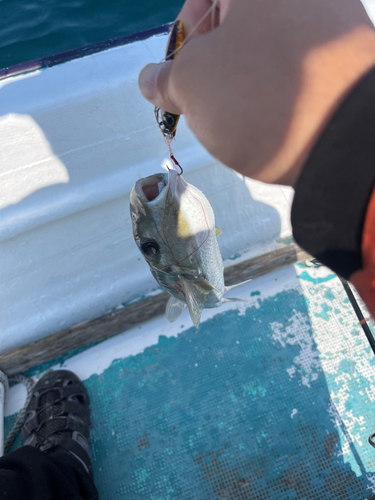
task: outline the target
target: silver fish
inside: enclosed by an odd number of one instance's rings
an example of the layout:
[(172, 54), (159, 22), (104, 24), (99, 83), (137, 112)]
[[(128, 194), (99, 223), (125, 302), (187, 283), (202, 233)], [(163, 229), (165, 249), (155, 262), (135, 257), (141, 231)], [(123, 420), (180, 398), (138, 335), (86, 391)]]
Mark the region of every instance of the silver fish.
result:
[(225, 287), (223, 273), (224, 267), (216, 235), (221, 233), (215, 226), (214, 214), (211, 205), (203, 193), (194, 186), (189, 184), (174, 170), (169, 170), (168, 173), (159, 173), (138, 180), (131, 191), (130, 200), (130, 208), (135, 242), (149, 265), (153, 276), (162, 288), (171, 294), (166, 309), (166, 317), (171, 322), (177, 319), (187, 305), (194, 326), (198, 328), (203, 309), (219, 306), (230, 299), (224, 299), (223, 295), (229, 288)]

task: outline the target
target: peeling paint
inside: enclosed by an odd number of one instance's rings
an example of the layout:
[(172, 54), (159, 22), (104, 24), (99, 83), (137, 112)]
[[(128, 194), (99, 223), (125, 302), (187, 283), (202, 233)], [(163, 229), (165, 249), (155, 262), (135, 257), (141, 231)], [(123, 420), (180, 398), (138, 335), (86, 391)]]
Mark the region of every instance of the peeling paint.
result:
[[(112, 355), (112, 364), (97, 364), (97, 371), (84, 379), (91, 398), (93, 425), (91, 443), (95, 477), (101, 496), (118, 500), (124, 497), (136, 500), (154, 498), (185, 499), (250, 498), (307, 499), (312, 491), (318, 499), (332, 498), (338, 490), (343, 500), (366, 500), (374, 489), (375, 465), (373, 449), (366, 443), (373, 426), (373, 407), (375, 399), (375, 368), (373, 358), (349, 305), (343, 300), (344, 292), (337, 278), (319, 284), (297, 279), (288, 271), (257, 280), (245, 286), (241, 293), (248, 297), (251, 291), (262, 290), (255, 304), (237, 307), (233, 304), (225, 311), (207, 316), (198, 331), (192, 328), (181, 331), (181, 324), (164, 329), (164, 323), (156, 321), (132, 332), (104, 342), (65, 361), (65, 366), (74, 370), (87, 362), (93, 370), (95, 355), (103, 359)], [(323, 304), (329, 304), (328, 318), (321, 314)], [(152, 327), (157, 329), (157, 335), (151, 333)], [(130, 347), (137, 338), (138, 346)]]

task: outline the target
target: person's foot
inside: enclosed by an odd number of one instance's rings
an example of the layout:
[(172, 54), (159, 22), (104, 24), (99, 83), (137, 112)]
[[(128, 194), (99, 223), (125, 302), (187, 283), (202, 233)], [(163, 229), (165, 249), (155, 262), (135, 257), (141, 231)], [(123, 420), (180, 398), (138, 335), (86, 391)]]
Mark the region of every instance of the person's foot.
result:
[(89, 446), (88, 442), (90, 422), (89, 397), (86, 389), (78, 377), (72, 372), (65, 370), (60, 370), (47, 373), (39, 380), (34, 389), (31, 400), (26, 410), (26, 419), (22, 431), (22, 444), (32, 446), (47, 454), (50, 450), (63, 449), (78, 460), (92, 477), (92, 466), (89, 453)]

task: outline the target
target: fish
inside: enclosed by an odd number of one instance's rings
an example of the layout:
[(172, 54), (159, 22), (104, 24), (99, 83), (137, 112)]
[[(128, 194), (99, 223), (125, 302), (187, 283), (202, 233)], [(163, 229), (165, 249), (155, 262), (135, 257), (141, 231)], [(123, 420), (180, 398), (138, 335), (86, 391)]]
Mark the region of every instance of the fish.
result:
[(226, 302), (240, 299), (227, 299), (222, 296), (232, 287), (226, 287), (224, 281), (224, 266), (217, 239), (221, 231), (216, 227), (214, 213), (210, 203), (204, 194), (194, 186), (186, 182), (176, 170), (168, 169), (167, 173), (158, 173), (138, 180), (133, 187), (130, 196), (130, 212), (135, 243), (148, 264), (153, 276), (160, 286), (171, 295), (166, 307), (166, 318), (171, 322), (175, 321), (187, 306), (194, 326), (198, 328), (203, 309), (217, 307)]

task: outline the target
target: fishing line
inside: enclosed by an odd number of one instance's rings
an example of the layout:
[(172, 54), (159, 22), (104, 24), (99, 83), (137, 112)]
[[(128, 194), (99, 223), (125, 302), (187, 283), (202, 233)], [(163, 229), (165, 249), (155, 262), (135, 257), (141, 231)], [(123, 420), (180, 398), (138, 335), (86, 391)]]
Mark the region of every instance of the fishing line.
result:
[[(214, 29), (214, 19), (215, 9), (217, 8), (218, 0), (214, 0), (211, 6), (196, 24), (192, 29), (189, 34), (175, 50), (169, 53), (167, 49), (168, 54), (159, 62), (163, 62), (169, 59), (173, 59), (173, 56), (177, 54), (182, 48), (194, 33), (207, 16), (212, 12), (211, 25), (212, 29)], [(163, 225), (163, 229), (164, 237), (170, 250), (173, 257), (176, 265), (185, 260), (198, 250), (206, 242), (209, 237), (210, 233), (210, 229), (207, 220), (206, 214), (203, 206), (199, 200), (193, 195), (193, 198), (200, 203), (201, 207), (203, 211), (204, 217), (208, 232), (207, 236), (197, 249), (195, 250), (181, 261), (177, 262), (169, 245), (165, 233), (164, 228), (166, 205), (164, 209)], [(181, 176), (183, 172), (183, 168), (177, 160), (173, 152), (171, 143), (174, 138), (168, 136), (161, 130), (164, 140), (168, 148), (170, 157), (172, 164), (177, 172), (177, 167), (180, 169), (179, 180), (185, 184)], [(168, 199), (169, 190), (168, 190), (166, 199)]]
[[(174, 255), (166, 234), (165, 229), (165, 223), (166, 213), (168, 198), (170, 190), (170, 186), (168, 183), (168, 187), (167, 191), (163, 217), (162, 230), (165, 242), (169, 249), (174, 260), (174, 264), (178, 267), (184, 272), (184, 269), (179, 265), (186, 260), (192, 255), (199, 250), (208, 239), (210, 235), (210, 228), (207, 220), (207, 216), (204, 208), (200, 200), (191, 193), (191, 196), (200, 204), (204, 217), (205, 222), (207, 229), (207, 235), (203, 242), (194, 250), (188, 255), (182, 259), (178, 261)], [(180, 169), (180, 173), (178, 175), (178, 181), (181, 182), (188, 190), (188, 185), (182, 177), (183, 169), (175, 157), (172, 150), (171, 143), (173, 139), (166, 137), (163, 133), (164, 140), (168, 147), (171, 160), (174, 167), (177, 172), (177, 165)], [(169, 264), (159, 270), (163, 270), (171, 266)]]
[[(367, 321), (364, 317), (352, 291), (347, 281), (339, 277), (341, 282), (350, 302), (369, 343), (374, 354), (375, 354), (375, 339), (367, 323)], [(214, 18), (215, 10), (217, 7), (218, 0), (214, 0), (211, 6), (189, 33), (189, 35), (182, 41), (184, 42), (167, 57), (172, 58), (188, 41), (199, 26), (211, 12), (211, 26), (214, 30)], [(183, 169), (174, 156), (171, 145), (171, 140), (164, 136), (164, 139), (169, 149), (170, 157), (175, 168), (179, 167), (181, 171), (179, 175), (183, 174)], [(314, 278), (317, 286), (319, 284), (316, 275), (316, 268), (314, 265)], [(280, 188), (283, 196), (291, 209), (291, 206), (280, 186)], [(333, 317), (339, 328), (341, 331), (341, 327), (339, 324), (334, 312)], [(159, 62), (163, 62), (167, 59), (165, 57)], [(318, 286), (319, 293), (321, 294), (321, 287)]]
[[(337, 275), (337, 276), (341, 283), (353, 309), (370, 345), (373, 353), (375, 354), (375, 340), (372, 331), (368, 325), (368, 321), (373, 319), (371, 317), (366, 319), (363, 315), (362, 311), (348, 282), (344, 279)], [(355, 365), (358, 359), (357, 354), (352, 348), (352, 344), (349, 337), (346, 342), (346, 348), (349, 355), (350, 374), (354, 374)], [(353, 453), (353, 445), (354, 439), (351, 435), (350, 431), (346, 427), (342, 419), (332, 398), (330, 399), (340, 420), (342, 430)], [(326, 302), (322, 293), (322, 287), (319, 283), (317, 275), (317, 268), (324, 265), (314, 258), (310, 261), (313, 266), (314, 279), (318, 292), (323, 299), (323, 303), (327, 303)], [(338, 332), (342, 331), (342, 325), (340, 325), (334, 310), (333, 311), (332, 316), (338, 328)], [(375, 448), (375, 433), (372, 433), (368, 438), (368, 443)], [(367, 408), (365, 408), (361, 398), (358, 401), (365, 415), (367, 411)], [(281, 193), (282, 192), (291, 209), (291, 206), (280, 186)], [(356, 381), (355, 376), (354, 379)]]
[[(375, 340), (371, 331), (367, 323), (368, 319), (365, 319), (363, 315), (359, 305), (347, 281), (337, 275), (338, 278), (342, 284), (345, 291), (356, 315), (359, 323), (364, 331), (367, 339), (370, 344), (372, 350), (375, 355)], [(314, 274), (315, 284), (319, 285), (316, 275), (316, 266), (320, 262), (314, 258), (310, 261), (314, 264)], [(292, 208), (283, 191), (279, 185), (279, 187), (282, 193), (289, 206)], [(337, 322), (336, 314), (332, 314), (336, 322)], [(319, 293), (321, 293), (320, 286), (318, 286)], [(340, 325), (338, 325), (340, 330), (342, 329)]]
[[(201, 201), (192, 194), (190, 195), (200, 204), (204, 217), (205, 224), (207, 228), (207, 234), (204, 240), (200, 243), (196, 249), (191, 252), (188, 256), (179, 261), (175, 257), (165, 232), (165, 222), (167, 203), (170, 187), (169, 185), (168, 187), (164, 209), (162, 228), (164, 239), (171, 253), (175, 265), (181, 269), (180, 264), (200, 249), (209, 238), (211, 231), (207, 219), (207, 215)], [(211, 28), (214, 29), (215, 19), (214, 19), (216, 7), (217, 9), (218, 0), (214, 0), (211, 6), (191, 30), (189, 34), (175, 50), (171, 52), (167, 51), (167, 55), (159, 62), (163, 62), (169, 59), (173, 59), (173, 56), (176, 55), (191, 37), (199, 26), (210, 13), (212, 13), (211, 22)], [(162, 129), (160, 129), (169, 151), (169, 155), (173, 166), (177, 172), (177, 166), (180, 170), (178, 175), (178, 179), (188, 190), (188, 186), (182, 178), (183, 168), (177, 160), (173, 152), (171, 143), (172, 143), (174, 137), (166, 135)], [(160, 270), (170, 267), (166, 266)]]
[(372, 350), (375, 355), (375, 340), (367, 322), (368, 320), (364, 318), (360, 307), (354, 295), (348, 282), (344, 278), (339, 277), (344, 289), (353, 308), (360, 324), (372, 349)]
[[(174, 255), (166, 234), (165, 229), (165, 223), (166, 213), (168, 198), (170, 190), (170, 183), (168, 186), (164, 208), (162, 230), (165, 242), (169, 249), (174, 260), (174, 264), (178, 267), (183, 271), (185, 270), (179, 265), (186, 260), (199, 250), (209, 238), (211, 231), (207, 220), (207, 216), (204, 208), (200, 200), (193, 195), (195, 194), (190, 193), (191, 195), (201, 207), (204, 217), (205, 222), (207, 229), (207, 235), (197, 248), (192, 251), (192, 252), (182, 259), (178, 261)], [(189, 185), (185, 183), (180, 173), (178, 179), (188, 190)], [(171, 266), (169, 264), (159, 270), (163, 270)]]
[[(364, 318), (362, 311), (348, 282), (339, 276), (337, 276), (341, 283), (353, 309), (370, 345), (373, 353), (375, 354), (375, 340), (372, 332), (368, 324), (369, 320)], [(351, 376), (355, 371), (355, 366), (361, 353), (356, 351), (350, 340), (351, 334), (349, 336), (345, 342), (347, 351), (349, 358), (350, 372)], [(317, 275), (317, 267), (325, 266), (316, 259), (314, 258), (310, 261), (314, 269), (313, 271), (315, 283), (319, 294), (323, 300), (323, 303), (327, 304), (322, 293), (322, 285), (319, 283)], [(332, 316), (337, 326), (339, 332), (343, 332), (343, 327), (339, 322), (335, 312), (333, 309)], [(375, 433), (368, 438), (368, 442), (375, 448)], [(363, 404), (362, 399), (358, 399), (364, 414), (367, 410)], [(347, 438), (349, 442), (353, 442), (353, 439), (348, 434)], [(356, 381), (355, 376), (354, 379)]]
[[(186, 43), (195, 32), (199, 26), (210, 13), (212, 14), (211, 21), (211, 29), (214, 29), (215, 20), (214, 17), (218, 2), (218, 0), (214, 0), (209, 8), (192, 29), (186, 38), (185, 37), (180, 44), (180, 37), (184, 37), (184, 30), (182, 22), (177, 20), (173, 25), (167, 45), (167, 49), (165, 57), (159, 62), (163, 62), (167, 60), (173, 60), (175, 55), (179, 52)], [(159, 122), (159, 118), (160, 108), (155, 107), (155, 114), (156, 120), (163, 135), (164, 140), (168, 147), (171, 161), (175, 169), (179, 168), (180, 170), (179, 177), (183, 173), (183, 169), (174, 155), (171, 144), (175, 134), (175, 129), (170, 132), (163, 121)], [(170, 45), (175, 43), (175, 49), (170, 53)], [(174, 126), (176, 127), (178, 122), (178, 115), (177, 117), (177, 122)], [(174, 117), (171, 113), (169, 117)], [(177, 31), (175, 31), (175, 27), (177, 27)]]
[[(318, 268), (324, 266), (316, 259), (314, 258), (310, 260), (311, 265), (312, 264), (314, 276), (315, 284), (317, 287), (318, 292), (325, 305), (326, 302), (322, 293), (322, 285), (318, 282), (317, 272), (316, 272)], [(350, 373), (354, 373), (354, 359), (355, 353), (352, 349), (349, 339), (346, 343), (346, 348), (349, 354)], [(335, 311), (333, 311), (332, 316), (335, 322), (338, 329), (338, 332), (342, 332), (342, 327), (337, 319)], [(304, 265), (307, 265), (306, 261)]]
[(172, 164), (176, 170), (177, 172), (177, 166), (179, 167), (180, 171), (181, 172), (177, 175), (181, 176), (183, 173), (183, 169), (179, 163), (176, 159), (173, 153), (172, 146), (171, 148), (171, 143), (173, 139), (169, 139), (171, 138), (165, 136), (162, 131), (164, 139), (165, 142), (168, 147), (171, 161), (172, 161)]
[[(211, 6), (196, 24), (192, 29), (189, 34), (176, 49), (164, 57), (160, 62), (164, 62), (168, 59), (173, 59), (173, 56), (177, 54), (187, 42), (195, 32), (199, 26), (210, 13), (212, 14), (211, 21), (211, 28), (214, 29), (214, 18), (216, 7), (217, 9), (218, 0), (214, 0)], [(170, 158), (175, 169), (179, 168), (180, 170), (179, 176), (183, 174), (183, 169), (177, 160), (173, 153), (171, 143), (173, 138), (167, 136), (161, 131), (163, 135), (166, 144), (169, 150)]]
[[(372, 331), (369, 326), (368, 322), (373, 321), (372, 318), (365, 318), (358, 302), (348, 281), (337, 275), (337, 276), (341, 283), (360, 324), (364, 332), (372, 350), (373, 354), (375, 354), (375, 340)], [(350, 374), (353, 374), (355, 370), (355, 365), (358, 361), (358, 357), (361, 353), (356, 352), (349, 339), (346, 341), (346, 347), (349, 354)], [(346, 428), (345, 424), (340, 417), (341, 427), (350, 446), (352, 449), (352, 443), (356, 440), (352, 436), (350, 430)], [(316, 258), (310, 260), (314, 267), (314, 275), (315, 283), (319, 285), (316, 274), (316, 270), (318, 267), (323, 266)], [(371, 433), (368, 439), (368, 443), (375, 448), (375, 433)], [(359, 398), (359, 403), (365, 415), (368, 410), (365, 406), (361, 398)], [(334, 310), (332, 315), (338, 326), (339, 331), (343, 329), (338, 322)], [(335, 404), (331, 398), (332, 403), (336, 408), (337, 415), (340, 415)], [(355, 376), (354, 381), (358, 384)], [(320, 287), (318, 286), (319, 294), (320, 292)]]
[[(181, 50), (191, 37), (200, 25), (207, 17), (211, 12), (212, 14), (212, 20), (211, 18), (212, 29), (214, 29), (214, 19), (215, 9), (217, 8), (218, 0), (214, 0), (211, 6), (196, 24), (192, 29), (189, 34), (183, 41), (181, 45), (168, 55), (168, 59), (169, 58), (171, 58), (180, 50)], [(167, 56), (166, 56), (159, 62), (161, 63), (166, 62), (166, 58)]]

